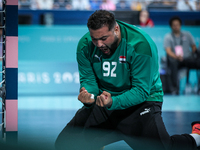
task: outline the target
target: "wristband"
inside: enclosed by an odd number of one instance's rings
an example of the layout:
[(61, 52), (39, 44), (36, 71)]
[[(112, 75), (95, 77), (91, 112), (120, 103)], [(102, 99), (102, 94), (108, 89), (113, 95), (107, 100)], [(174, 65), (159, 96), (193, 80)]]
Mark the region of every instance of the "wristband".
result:
[(91, 94), (91, 97), (89, 98), (94, 99), (94, 94)]

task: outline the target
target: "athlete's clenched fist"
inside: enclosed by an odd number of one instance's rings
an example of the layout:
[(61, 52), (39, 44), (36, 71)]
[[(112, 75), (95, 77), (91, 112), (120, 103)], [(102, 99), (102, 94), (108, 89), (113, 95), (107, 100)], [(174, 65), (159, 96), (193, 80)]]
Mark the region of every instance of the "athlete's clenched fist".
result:
[(96, 105), (97, 105), (101, 107), (111, 107), (112, 103), (112, 101), (111, 94), (105, 91), (103, 91), (103, 93), (99, 96), (97, 96)]
[(91, 98), (91, 95), (93, 94), (88, 93), (86, 89), (83, 87), (82, 87), (78, 96), (78, 100), (82, 102), (83, 103), (87, 104), (91, 104), (95, 102), (94, 98)]

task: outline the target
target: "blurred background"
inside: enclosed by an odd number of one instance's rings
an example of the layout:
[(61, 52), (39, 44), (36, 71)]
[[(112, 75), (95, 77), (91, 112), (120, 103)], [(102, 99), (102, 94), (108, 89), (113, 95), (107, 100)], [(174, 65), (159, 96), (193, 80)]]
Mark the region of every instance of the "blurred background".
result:
[[(115, 14), (116, 18), (123, 21), (140, 27), (150, 35), (157, 45), (160, 59), (160, 71), (162, 78), (166, 95), (168, 92), (168, 85), (166, 85), (165, 76), (165, 59), (166, 53), (163, 44), (166, 33), (171, 32), (169, 24), (169, 19), (174, 16), (179, 16), (182, 20), (183, 24), (182, 29), (190, 32), (194, 38), (197, 48), (200, 41), (200, 1), (198, 0), (148, 0), (67, 0), (19, 0), (19, 9), (18, 13), (19, 17), (19, 25), (18, 29), (19, 35), (19, 96), (24, 95), (64, 95), (68, 94), (77, 95), (79, 88), (79, 82), (76, 58), (76, 47), (79, 40), (88, 30), (86, 26), (88, 17), (96, 10), (101, 9), (105, 9), (111, 11)], [(191, 70), (189, 75), (191, 85), (194, 90), (197, 85), (197, 80), (195, 70)], [(185, 74), (183, 70), (181, 73), (180, 88), (180, 94), (184, 92), (186, 72)], [(148, 16), (144, 17), (143, 22), (141, 24), (140, 14), (143, 10), (147, 10)], [(145, 23), (148, 19), (149, 17), (151, 22), (149, 24)]]
[[(96, 10), (103, 9), (111, 11), (115, 14), (116, 18), (120, 20), (137, 26), (149, 34), (156, 44), (158, 49), (160, 68), (160, 73), (163, 84), (163, 89), (165, 93), (164, 99), (168, 102), (163, 108), (164, 111), (195, 111), (199, 113), (200, 98), (197, 91), (198, 81), (195, 69), (189, 70), (189, 78), (190, 88), (186, 90), (187, 69), (182, 68), (179, 73), (180, 85), (180, 94), (174, 97), (170, 91), (170, 86), (169, 77), (167, 71), (166, 53), (164, 47), (164, 36), (172, 31), (169, 25), (169, 19), (174, 16), (179, 16), (182, 21), (182, 26), (181, 30), (190, 32), (194, 39), (197, 48), (200, 44), (200, 0), (18, 0), (18, 46), (19, 50), (18, 61), (18, 89), (19, 127), (19, 131), (24, 130), (30, 130), (36, 139), (38, 135), (34, 130), (35, 128), (45, 127), (44, 123), (34, 122), (35, 119), (44, 120), (39, 114), (46, 115), (46, 126), (49, 129), (58, 126), (53, 129), (53, 137), (50, 141), (54, 141), (56, 137), (61, 130), (71, 118), (77, 109), (83, 105), (77, 99), (79, 91), (79, 77), (76, 59), (76, 48), (79, 40), (88, 30), (86, 25), (88, 17)], [(193, 103), (183, 102), (189, 95), (189, 99), (193, 99)], [(68, 110), (68, 112), (53, 112), (49, 112), (49, 110)], [(178, 113), (176, 117), (183, 116)], [(31, 116), (25, 116), (25, 112)], [(168, 132), (174, 133), (173, 129)], [(142, 17), (141, 12), (145, 12)], [(173, 103), (175, 98), (177, 102)], [(41, 110), (47, 110), (45, 113)], [(51, 134), (46, 131), (47, 135)], [(184, 103), (184, 107), (180, 106)], [(65, 117), (61, 115), (65, 113)], [(0, 0), (1, 5), (3, 0)], [(183, 131), (181, 129), (178, 133)], [(40, 110), (36, 112), (34, 110)]]

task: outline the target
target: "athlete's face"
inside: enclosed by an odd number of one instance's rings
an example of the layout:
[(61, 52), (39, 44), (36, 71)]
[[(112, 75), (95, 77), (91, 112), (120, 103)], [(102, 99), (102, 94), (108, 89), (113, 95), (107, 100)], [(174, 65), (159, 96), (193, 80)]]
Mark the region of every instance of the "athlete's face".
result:
[(118, 25), (116, 26), (112, 29), (111, 28), (110, 32), (108, 26), (104, 26), (99, 29), (95, 30), (89, 29), (91, 38), (92, 38), (92, 41), (96, 47), (97, 46), (104, 54), (108, 55), (112, 55), (114, 53), (118, 46), (119, 42), (118, 33), (119, 35), (119, 27)]

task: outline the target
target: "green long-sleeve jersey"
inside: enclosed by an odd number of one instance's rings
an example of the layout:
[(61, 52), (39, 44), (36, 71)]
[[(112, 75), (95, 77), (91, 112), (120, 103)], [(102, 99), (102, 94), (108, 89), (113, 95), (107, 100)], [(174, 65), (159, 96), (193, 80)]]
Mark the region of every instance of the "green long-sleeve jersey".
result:
[(148, 34), (147, 34), (139, 28), (135, 26), (116, 20), (119, 25), (121, 32), (121, 40), (119, 45), (114, 53), (110, 56), (105, 54), (94, 45), (91, 39), (89, 32), (84, 35), (80, 40), (77, 49), (77, 59), (80, 77), (80, 82), (81, 88), (84, 87), (90, 93), (96, 95), (94, 96), (100, 95), (104, 91), (110, 92), (113, 99), (112, 106), (107, 109), (111, 109), (109, 110), (124, 109), (139, 104), (145, 101), (156, 101), (163, 102), (163, 95), (162, 84), (160, 79), (157, 48), (155, 44)]

